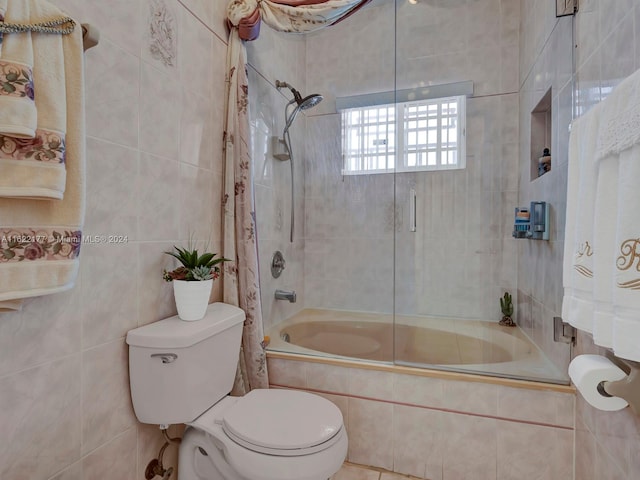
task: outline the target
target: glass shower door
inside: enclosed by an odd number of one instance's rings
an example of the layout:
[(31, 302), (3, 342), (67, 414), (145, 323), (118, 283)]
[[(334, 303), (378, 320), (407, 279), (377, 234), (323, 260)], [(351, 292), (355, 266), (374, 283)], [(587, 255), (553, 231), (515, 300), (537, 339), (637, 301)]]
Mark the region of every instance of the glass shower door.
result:
[[(398, 102), (405, 102), (405, 129), (396, 176), (395, 291), (395, 362), (399, 364), (500, 376), (566, 383), (566, 370), (552, 361), (546, 350), (547, 339), (533, 342), (526, 328), (499, 326), (502, 315), (499, 300), (507, 292), (511, 293), (514, 312), (518, 307), (518, 271), (519, 249), (537, 249), (543, 258), (545, 249), (558, 248), (552, 244), (512, 238), (513, 212), (518, 203), (520, 123), (518, 86), (506, 74), (519, 67), (510, 64), (500, 53), (518, 51), (517, 37), (502, 35), (494, 23), (518, 26), (519, 12), (500, 8), (500, 2), (433, 1), (415, 2), (396, 0), (396, 89)], [(537, 321), (551, 322), (551, 314), (538, 304)], [(568, 352), (569, 348), (563, 345), (552, 348)], [(452, 98), (462, 95), (460, 102)]]

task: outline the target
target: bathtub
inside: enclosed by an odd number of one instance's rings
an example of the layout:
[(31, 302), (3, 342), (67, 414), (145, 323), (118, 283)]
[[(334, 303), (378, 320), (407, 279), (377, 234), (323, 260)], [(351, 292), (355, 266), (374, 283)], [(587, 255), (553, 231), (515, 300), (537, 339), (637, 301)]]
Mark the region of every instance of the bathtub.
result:
[(397, 315), (395, 329), (392, 315), (317, 309), (304, 309), (289, 319), (274, 326), (266, 332), (270, 339), (268, 350), (272, 351), (364, 362), (375, 362), (450, 371), (562, 384), (569, 384), (566, 374), (558, 369), (526, 335), (519, 327), (504, 327), (495, 322), (476, 320)]

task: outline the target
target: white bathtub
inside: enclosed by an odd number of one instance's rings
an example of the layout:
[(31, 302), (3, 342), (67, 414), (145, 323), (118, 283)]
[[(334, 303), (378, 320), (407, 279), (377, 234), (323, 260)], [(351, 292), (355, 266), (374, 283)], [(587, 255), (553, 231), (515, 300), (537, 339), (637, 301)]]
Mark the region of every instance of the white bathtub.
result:
[(495, 322), (413, 316), (395, 316), (395, 329), (392, 315), (313, 309), (305, 309), (287, 320), (276, 325), (267, 332), (270, 338), (268, 350), (325, 357), (365, 361), (392, 363), (403, 365), (482, 374), (510, 378), (568, 384), (567, 375), (560, 371), (524, 333), (519, 327), (504, 327)]

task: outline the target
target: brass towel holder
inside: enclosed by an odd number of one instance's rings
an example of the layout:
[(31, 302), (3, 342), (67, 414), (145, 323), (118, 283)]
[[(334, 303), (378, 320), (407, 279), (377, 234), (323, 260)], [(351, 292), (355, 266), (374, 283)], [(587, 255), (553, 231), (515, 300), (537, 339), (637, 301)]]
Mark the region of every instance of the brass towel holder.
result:
[[(66, 35), (74, 31), (76, 24), (72, 18), (68, 17), (61, 17), (45, 21), (30, 24), (6, 23), (0, 17), (0, 39), (2, 34), (8, 33), (12, 34), (17, 33), (31, 32)], [(83, 48), (85, 51), (97, 45), (100, 39), (100, 33), (97, 27), (87, 23), (81, 24), (83, 37)]]

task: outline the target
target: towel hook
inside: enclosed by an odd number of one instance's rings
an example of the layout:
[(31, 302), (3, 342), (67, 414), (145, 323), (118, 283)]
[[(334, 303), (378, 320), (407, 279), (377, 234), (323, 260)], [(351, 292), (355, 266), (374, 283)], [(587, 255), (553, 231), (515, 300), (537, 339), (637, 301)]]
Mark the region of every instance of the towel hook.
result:
[(87, 23), (81, 24), (83, 36), (83, 47), (85, 51), (99, 44), (100, 38), (100, 32), (98, 28), (92, 25)]

